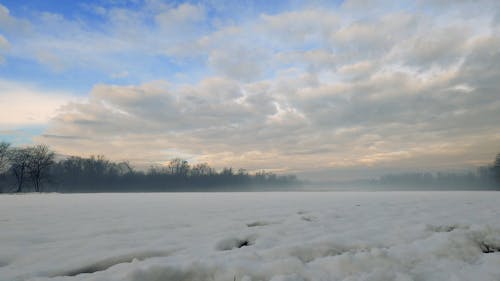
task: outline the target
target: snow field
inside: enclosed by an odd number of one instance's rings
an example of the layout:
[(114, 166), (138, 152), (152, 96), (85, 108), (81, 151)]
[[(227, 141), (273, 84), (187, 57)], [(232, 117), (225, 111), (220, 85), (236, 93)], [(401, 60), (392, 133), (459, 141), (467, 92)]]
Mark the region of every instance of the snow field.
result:
[(262, 280), (282, 281), (329, 280), (415, 280), (500, 280), (500, 192), (312, 192), (268, 193), (256, 193), (46, 194), (12, 195), (0, 195), (0, 281), (35, 280), (103, 280), (152, 281), (177, 280), (251, 281)]

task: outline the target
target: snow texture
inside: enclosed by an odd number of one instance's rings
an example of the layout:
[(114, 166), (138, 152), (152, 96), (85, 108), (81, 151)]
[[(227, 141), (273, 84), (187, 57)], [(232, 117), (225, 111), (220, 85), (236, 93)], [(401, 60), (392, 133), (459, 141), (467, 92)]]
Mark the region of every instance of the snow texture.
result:
[(0, 195), (0, 281), (32, 280), (147, 281), (206, 281), (244, 281), (269, 280), (274, 281), (369, 280), (373, 281), (462, 280), (500, 280), (500, 192), (292, 192), (288, 193), (182, 193), (140, 194), (50, 194)]

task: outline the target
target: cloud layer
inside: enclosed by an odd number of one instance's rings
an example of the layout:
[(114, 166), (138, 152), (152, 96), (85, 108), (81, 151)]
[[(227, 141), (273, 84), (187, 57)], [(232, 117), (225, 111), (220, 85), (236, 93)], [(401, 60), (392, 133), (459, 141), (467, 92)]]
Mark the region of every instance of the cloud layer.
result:
[[(45, 134), (36, 140), (48, 143), (61, 152), (75, 154), (105, 154), (116, 159), (129, 159), (139, 164), (159, 163), (178, 154), (196, 161), (206, 161), (218, 167), (229, 165), (248, 168), (305, 173), (317, 170), (405, 167), (409, 169), (446, 169), (482, 164), (490, 160), (500, 148), (500, 51), (499, 7), (495, 1), (469, 2), (424, 1), (393, 6), (380, 4), (364, 10), (354, 0), (333, 8), (319, 4), (273, 13), (261, 13), (239, 20), (213, 16), (217, 6), (205, 3), (170, 6), (154, 1), (148, 1), (136, 9), (87, 6), (104, 18), (102, 28), (89, 28), (88, 24), (53, 14), (42, 14), (30, 24), (1, 11), (0, 20), (27, 31), (26, 39), (18, 38), (7, 28), (0, 40), (0, 46), (10, 46), (6, 56), (32, 59), (56, 71), (65, 71), (69, 68), (97, 69), (123, 79), (143, 71), (141, 82), (124, 85), (101, 83), (94, 85), (86, 101), (67, 103), (51, 121)], [(173, 76), (157, 77), (147, 67), (154, 56), (185, 67)], [(48, 30), (61, 30), (58, 36), (32, 25), (43, 20)]]
[(77, 98), (68, 93), (62, 92), (44, 91), (32, 86), (9, 82), (10, 81), (0, 80), (0, 124), (1, 128), (11, 129), (20, 126), (46, 125), (51, 119), (57, 115), (57, 109), (71, 101), (77, 101)]

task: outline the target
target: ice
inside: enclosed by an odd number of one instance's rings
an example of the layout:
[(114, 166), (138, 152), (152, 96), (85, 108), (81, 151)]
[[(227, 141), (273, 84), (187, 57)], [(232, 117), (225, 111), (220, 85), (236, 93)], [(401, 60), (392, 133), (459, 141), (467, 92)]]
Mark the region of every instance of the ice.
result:
[(154, 281), (177, 280), (251, 281), (384, 280), (500, 280), (500, 192), (490, 192), (256, 192), (248, 193), (47, 194), (0, 195), (0, 281), (39, 280), (96, 280)]

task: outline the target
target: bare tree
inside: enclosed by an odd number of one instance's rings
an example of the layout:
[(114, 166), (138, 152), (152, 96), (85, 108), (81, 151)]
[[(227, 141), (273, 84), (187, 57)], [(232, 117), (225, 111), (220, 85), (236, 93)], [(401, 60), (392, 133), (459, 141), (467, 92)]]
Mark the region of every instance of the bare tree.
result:
[(214, 171), (207, 163), (198, 163), (193, 166), (190, 171), (192, 176), (204, 176), (211, 175), (215, 172)]
[(9, 158), (8, 156), (10, 144), (5, 142), (0, 142), (0, 193), (7, 191), (8, 181), (7, 172), (9, 168)]
[(42, 181), (48, 178), (50, 166), (54, 164), (54, 160), (55, 154), (51, 151), (49, 149), (47, 145), (37, 145), (29, 149), (28, 173), (33, 183), (36, 192), (41, 192), (41, 185)]
[(128, 161), (124, 161), (122, 162), (121, 162), (116, 165), (119, 172), (119, 175), (131, 174), (135, 171), (134, 170)]
[(5, 142), (1, 142), (0, 145), (0, 174), (4, 173), (7, 169), (9, 162), (9, 158), (8, 156), (10, 144)]
[(172, 175), (177, 175), (186, 176), (189, 172), (190, 168), (189, 163), (185, 160), (179, 158), (175, 158), (170, 161), (168, 165), (169, 170)]
[(500, 184), (500, 153), (498, 153), (495, 158), (495, 160), (493, 164), (492, 171), (493, 169), (493, 174), (498, 184)]
[(11, 165), (10, 169), (16, 179), (17, 185), (15, 192), (22, 192), (24, 182), (27, 174), (28, 168), (28, 164), (30, 160), (30, 148), (13, 148), (8, 154), (8, 158)]

